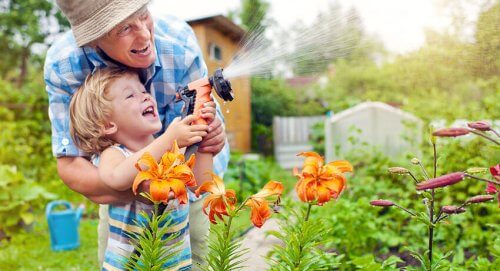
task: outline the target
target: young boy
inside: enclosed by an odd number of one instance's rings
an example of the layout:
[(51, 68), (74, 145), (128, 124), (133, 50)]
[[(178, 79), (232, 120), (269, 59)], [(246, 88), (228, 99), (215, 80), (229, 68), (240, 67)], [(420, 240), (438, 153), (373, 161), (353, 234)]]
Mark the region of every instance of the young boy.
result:
[[(80, 149), (94, 156), (93, 161), (98, 166), (99, 176), (110, 188), (121, 191), (130, 189), (137, 172), (134, 166), (137, 161), (145, 152), (149, 152), (158, 161), (163, 154), (171, 148), (175, 139), (181, 148), (200, 142), (207, 133), (207, 125), (189, 125), (197, 118), (192, 115), (181, 120), (177, 118), (171, 123), (163, 134), (156, 139), (152, 136), (161, 130), (162, 126), (155, 101), (141, 83), (137, 74), (129, 70), (117, 68), (96, 69), (96, 72), (88, 76), (85, 82), (73, 96), (70, 107), (71, 135)], [(130, 234), (141, 230), (134, 221), (140, 221), (139, 211), (152, 212), (152, 206), (138, 201), (125, 204), (115, 204), (109, 206), (109, 236), (102, 270), (124, 270), (124, 263), (133, 251), (133, 246), (130, 242)], [(172, 228), (171, 234), (180, 234), (174, 242), (183, 242), (180, 253), (175, 260), (166, 264), (164, 268), (170, 270), (189, 270), (192, 266), (188, 222), (189, 204), (180, 205), (176, 200), (169, 203), (167, 209), (171, 210)], [(212, 169), (212, 154), (196, 153), (196, 162), (193, 170), (199, 186), (202, 174)], [(202, 110), (202, 116), (209, 121), (215, 117), (215, 104)]]

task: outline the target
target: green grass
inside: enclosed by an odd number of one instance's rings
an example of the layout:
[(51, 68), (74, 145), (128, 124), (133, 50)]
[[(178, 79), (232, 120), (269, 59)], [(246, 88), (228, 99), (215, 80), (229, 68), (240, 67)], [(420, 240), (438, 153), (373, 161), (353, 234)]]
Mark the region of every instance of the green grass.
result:
[(27, 270), (45, 270), (43, 271), (68, 270), (98, 270), (97, 259), (97, 219), (86, 219), (81, 221), (79, 232), (80, 232), (80, 247), (75, 250), (56, 252), (52, 251), (50, 245), (50, 238), (47, 225), (45, 218), (39, 218), (35, 224), (33, 230), (28, 232), (24, 231), (17, 234), (8, 242), (1, 241), (0, 246), (0, 270), (14, 270), (18, 271)]
[[(21, 271), (42, 270), (46, 271), (69, 270), (75, 271), (80, 270), (98, 270), (97, 259), (97, 229), (98, 219), (86, 219), (82, 220), (79, 228), (80, 238), (80, 247), (75, 250), (56, 252), (52, 251), (50, 245), (50, 238), (47, 223), (44, 217), (39, 217), (35, 223), (33, 228), (30, 232), (22, 231), (14, 235), (10, 242), (0, 241), (0, 270), (12, 270)], [(251, 226), (250, 215), (249, 210), (242, 210), (239, 216), (234, 219), (233, 224), (234, 228), (242, 234)]]

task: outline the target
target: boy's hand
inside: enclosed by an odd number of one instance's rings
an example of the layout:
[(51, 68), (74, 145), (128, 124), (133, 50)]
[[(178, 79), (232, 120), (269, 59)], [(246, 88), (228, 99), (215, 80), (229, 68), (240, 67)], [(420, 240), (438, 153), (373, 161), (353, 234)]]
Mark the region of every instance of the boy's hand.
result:
[(208, 125), (210, 125), (213, 121), (215, 119), (216, 113), (216, 106), (215, 102), (211, 101), (209, 102), (204, 103), (203, 108), (201, 108), (201, 118), (205, 119)]
[(208, 126), (199, 124), (194, 125), (190, 125), (197, 117), (193, 115), (190, 115), (181, 120), (179, 116), (173, 120), (168, 127), (165, 133), (172, 138), (177, 141), (178, 146), (181, 148), (192, 145), (201, 141), (203, 137), (207, 135)]

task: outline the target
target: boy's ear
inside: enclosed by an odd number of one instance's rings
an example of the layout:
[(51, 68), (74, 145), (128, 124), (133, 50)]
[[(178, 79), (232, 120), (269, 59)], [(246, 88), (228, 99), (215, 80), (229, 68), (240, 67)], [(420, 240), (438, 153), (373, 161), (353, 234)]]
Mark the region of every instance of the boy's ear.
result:
[(114, 122), (110, 122), (107, 124), (106, 125), (104, 129), (104, 134), (107, 135), (111, 135), (117, 132), (118, 128), (116, 124)]

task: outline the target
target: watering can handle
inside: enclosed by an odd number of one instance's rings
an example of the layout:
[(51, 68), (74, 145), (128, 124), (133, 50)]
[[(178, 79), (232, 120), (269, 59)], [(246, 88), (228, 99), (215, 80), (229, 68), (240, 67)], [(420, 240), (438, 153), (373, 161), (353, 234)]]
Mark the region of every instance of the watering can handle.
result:
[(76, 213), (76, 219), (77, 223), (80, 223), (81, 217), (85, 209), (85, 206), (82, 204), (77, 208)]
[(58, 201), (53, 201), (48, 204), (46, 208), (46, 214), (47, 218), (48, 216), (56, 206), (62, 205), (66, 206), (67, 209), (71, 209), (71, 204), (69, 202), (62, 200), (56, 200)]

